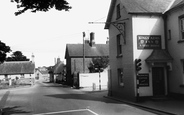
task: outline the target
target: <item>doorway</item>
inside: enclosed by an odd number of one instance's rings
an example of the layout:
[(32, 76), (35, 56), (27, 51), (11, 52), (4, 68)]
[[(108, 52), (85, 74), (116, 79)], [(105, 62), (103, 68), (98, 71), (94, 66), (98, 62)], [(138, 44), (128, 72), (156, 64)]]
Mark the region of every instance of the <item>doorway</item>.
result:
[(153, 88), (153, 96), (161, 96), (165, 95), (165, 80), (164, 67), (153, 67), (152, 70), (152, 74)]

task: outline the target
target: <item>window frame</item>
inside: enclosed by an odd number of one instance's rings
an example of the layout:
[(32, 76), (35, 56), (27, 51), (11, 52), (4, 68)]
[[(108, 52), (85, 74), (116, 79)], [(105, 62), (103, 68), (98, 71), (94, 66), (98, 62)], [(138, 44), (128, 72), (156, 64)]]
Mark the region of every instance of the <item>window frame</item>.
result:
[(178, 43), (184, 42), (184, 15), (182, 15), (178, 17), (179, 27), (179, 35), (180, 37)]
[(121, 13), (120, 8), (121, 10), (120, 5), (121, 4), (117, 4), (116, 9), (116, 20), (120, 18), (121, 18)]
[(124, 75), (123, 68), (118, 68), (117, 70), (118, 82), (119, 86), (124, 86)]
[(117, 44), (117, 57), (122, 57), (122, 45), (121, 38), (121, 34), (119, 34), (116, 36)]

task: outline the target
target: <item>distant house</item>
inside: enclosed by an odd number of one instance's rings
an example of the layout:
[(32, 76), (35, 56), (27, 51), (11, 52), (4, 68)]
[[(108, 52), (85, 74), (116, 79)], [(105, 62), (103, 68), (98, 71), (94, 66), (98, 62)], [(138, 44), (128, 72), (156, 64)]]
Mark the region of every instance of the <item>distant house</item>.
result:
[(0, 65), (0, 80), (14, 79), (19, 78), (19, 79), (22, 78), (35, 78), (35, 73), (34, 75), (35, 67), (35, 63), (30, 61), (12, 61), (10, 62), (5, 62), (1, 64)]
[(50, 81), (51, 82), (57, 83), (56, 82), (60, 83), (65, 81), (65, 75), (66, 71), (65, 73), (65, 67), (64, 62), (60, 61), (60, 58), (57, 58), (57, 61), (55, 65), (50, 67), (49, 67)]
[(38, 79), (43, 80), (49, 80), (49, 72), (47, 68), (48, 67), (38, 67), (40, 68), (36, 68), (35, 71), (35, 77), (38, 81)]
[[(67, 84), (73, 86), (73, 76), (74, 72), (83, 72), (88, 73), (89, 71), (88, 67), (90, 62), (91, 62), (92, 58), (98, 57), (101, 56), (109, 56), (109, 45), (107, 44), (95, 44), (94, 39), (94, 33), (91, 33), (90, 36), (90, 41), (85, 41), (85, 44), (67, 44), (66, 47), (65, 55), (66, 63), (66, 78)], [(84, 61), (84, 65), (83, 67), (83, 63)]]

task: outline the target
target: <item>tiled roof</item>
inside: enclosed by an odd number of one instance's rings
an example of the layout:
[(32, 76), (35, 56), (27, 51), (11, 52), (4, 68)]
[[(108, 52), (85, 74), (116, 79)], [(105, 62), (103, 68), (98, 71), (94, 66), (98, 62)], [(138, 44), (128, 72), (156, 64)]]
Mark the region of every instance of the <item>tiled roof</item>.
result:
[[(120, 1), (125, 8), (127, 12), (127, 13), (132, 14), (136, 13), (145, 14), (149, 14), (153, 13), (158, 14), (162, 14), (171, 9), (172, 8), (177, 7), (179, 5), (184, 4), (184, 1), (182, 0), (120, 0)], [(110, 23), (107, 22), (112, 22), (111, 21), (112, 17), (114, 9), (115, 9), (115, 5), (117, 0), (112, 0), (111, 3), (108, 15), (106, 22), (105, 29), (108, 29), (110, 24)]]
[(179, 5), (184, 5), (184, 0), (175, 0), (171, 6), (170, 9), (171, 10), (175, 8), (181, 6)]
[(58, 62), (54, 67), (54, 72), (55, 74), (59, 74), (62, 73), (63, 69), (64, 71), (64, 66), (65, 66), (63, 62)]
[[(109, 56), (109, 45), (107, 44), (95, 44), (92, 48), (90, 45), (86, 44), (85, 45), (85, 56), (88, 57), (104, 56)], [(83, 44), (67, 44), (66, 49), (67, 53), (68, 51), (68, 56), (71, 57), (82, 57), (83, 55)], [(65, 53), (65, 57), (66, 59), (66, 55)]]
[(128, 13), (161, 13), (165, 12), (172, 2), (174, 0), (120, 0), (123, 5), (126, 9)]
[(4, 75), (6, 74), (10, 75), (17, 74), (32, 74), (34, 73), (35, 65), (35, 64), (29, 61), (13, 61), (9, 62), (5, 62), (1, 64), (0, 65), (0, 75)]
[(148, 62), (166, 62), (174, 60), (173, 59), (169, 53), (164, 50), (153, 50), (153, 51), (150, 56), (145, 60)]

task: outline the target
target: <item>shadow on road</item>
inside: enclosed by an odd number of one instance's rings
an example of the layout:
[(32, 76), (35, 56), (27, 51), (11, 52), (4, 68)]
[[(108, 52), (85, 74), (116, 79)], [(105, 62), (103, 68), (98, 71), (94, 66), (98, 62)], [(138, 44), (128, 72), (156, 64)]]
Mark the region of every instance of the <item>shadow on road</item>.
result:
[(112, 100), (105, 98), (102, 97), (104, 96), (100, 97), (95, 96), (91, 93), (87, 93), (89, 94), (60, 94), (46, 95), (45, 96), (56, 98), (67, 99), (81, 100), (92, 101), (97, 101), (101, 102), (110, 103), (123, 104), (117, 101)]
[(23, 114), (24, 115), (30, 113), (29, 111), (25, 111), (20, 109), (20, 106), (15, 106), (13, 107), (9, 107), (3, 108), (2, 113), (0, 113), (0, 115), (8, 115), (19, 114)]

